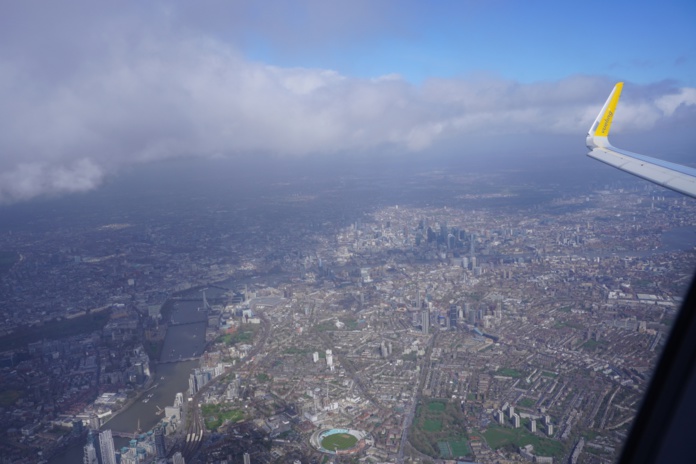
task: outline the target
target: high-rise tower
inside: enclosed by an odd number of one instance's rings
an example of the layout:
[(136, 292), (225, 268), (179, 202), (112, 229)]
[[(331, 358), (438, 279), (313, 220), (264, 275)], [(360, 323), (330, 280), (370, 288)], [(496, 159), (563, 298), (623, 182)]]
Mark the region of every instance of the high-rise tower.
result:
[(166, 443), (163, 428), (158, 426), (155, 430), (154, 441), (155, 442), (156, 454), (158, 458), (167, 458), (166, 447)]
[(88, 444), (84, 447), (83, 464), (98, 464), (98, 461), (96, 449), (92, 441), (92, 436), (90, 432), (88, 439)]
[(102, 464), (116, 464), (116, 459), (115, 452), (114, 443), (111, 430), (105, 430), (99, 434), (99, 439), (101, 460)]

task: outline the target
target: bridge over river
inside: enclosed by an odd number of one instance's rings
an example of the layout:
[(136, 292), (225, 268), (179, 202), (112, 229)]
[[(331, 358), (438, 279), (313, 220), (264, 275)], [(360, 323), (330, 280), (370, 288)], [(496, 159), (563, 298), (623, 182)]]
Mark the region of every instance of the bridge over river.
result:
[(135, 439), (141, 434), (135, 432), (131, 433), (120, 431), (112, 430), (112, 436), (115, 437), (131, 439)]

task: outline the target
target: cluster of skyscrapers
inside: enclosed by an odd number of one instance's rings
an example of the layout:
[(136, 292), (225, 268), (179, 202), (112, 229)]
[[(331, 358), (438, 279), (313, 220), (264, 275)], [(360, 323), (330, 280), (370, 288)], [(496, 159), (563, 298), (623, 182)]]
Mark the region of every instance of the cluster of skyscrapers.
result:
[[(84, 447), (83, 464), (137, 464), (154, 455), (158, 459), (167, 459), (167, 446), (164, 431), (161, 427), (156, 427), (154, 431), (153, 439), (148, 442), (150, 446), (143, 448), (142, 443), (132, 439), (129, 447), (124, 447), (117, 455), (111, 430), (105, 430), (99, 433), (98, 440), (99, 450), (95, 447), (92, 432), (88, 436), (88, 443)], [(175, 464), (185, 464), (185, 460), (179, 451), (172, 456), (172, 462)]]
[(99, 433), (98, 437), (99, 443), (99, 449), (100, 461), (98, 460), (97, 451), (94, 445), (92, 433), (90, 432), (87, 445), (84, 447), (83, 464), (110, 464), (117, 464), (114, 442), (111, 430), (106, 430)]

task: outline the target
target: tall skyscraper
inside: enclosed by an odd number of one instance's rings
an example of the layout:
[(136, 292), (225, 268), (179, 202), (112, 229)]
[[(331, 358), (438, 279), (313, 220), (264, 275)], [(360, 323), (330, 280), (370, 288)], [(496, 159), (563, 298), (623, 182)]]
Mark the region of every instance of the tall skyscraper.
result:
[(155, 442), (156, 454), (158, 458), (166, 458), (166, 443), (163, 428), (158, 426), (155, 430), (154, 441)]
[(182, 452), (177, 452), (173, 455), (172, 462), (174, 464), (185, 464), (185, 460), (181, 453)]
[(429, 311), (427, 308), (423, 310), (421, 314), (422, 318), (421, 324), (422, 328), (422, 333), (427, 335), (429, 332), (430, 318)]
[(457, 327), (457, 323), (459, 314), (457, 306), (453, 304), (450, 305), (449, 314), (449, 318), (450, 324), (449, 322), (450, 327)]
[(97, 453), (93, 443), (90, 442), (84, 447), (83, 464), (98, 464)]
[(249, 464), (251, 463), (250, 458), (250, 454), (245, 452), (243, 456), (243, 460), (244, 464)]
[(102, 464), (116, 464), (116, 460), (114, 443), (112, 435), (111, 430), (105, 430), (99, 434), (99, 438), (101, 461)]

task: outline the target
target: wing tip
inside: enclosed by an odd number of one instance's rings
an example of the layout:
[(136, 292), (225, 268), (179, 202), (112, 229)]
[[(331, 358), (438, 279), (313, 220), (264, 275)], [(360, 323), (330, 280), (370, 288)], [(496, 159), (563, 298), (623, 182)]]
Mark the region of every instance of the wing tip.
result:
[(593, 149), (602, 146), (609, 146), (608, 137), (616, 109), (623, 87), (624, 82), (616, 82), (614, 87), (598, 115), (588, 132), (587, 144), (588, 148)]

